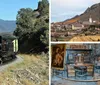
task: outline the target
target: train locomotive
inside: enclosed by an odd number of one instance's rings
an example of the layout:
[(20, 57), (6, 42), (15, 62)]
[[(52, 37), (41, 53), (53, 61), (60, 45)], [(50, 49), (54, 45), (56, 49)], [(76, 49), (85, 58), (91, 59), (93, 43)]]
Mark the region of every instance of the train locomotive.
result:
[(3, 64), (7, 62), (15, 59), (16, 58), (16, 54), (18, 51), (18, 39), (17, 38), (11, 39), (6, 39), (1, 36), (0, 37), (0, 64)]

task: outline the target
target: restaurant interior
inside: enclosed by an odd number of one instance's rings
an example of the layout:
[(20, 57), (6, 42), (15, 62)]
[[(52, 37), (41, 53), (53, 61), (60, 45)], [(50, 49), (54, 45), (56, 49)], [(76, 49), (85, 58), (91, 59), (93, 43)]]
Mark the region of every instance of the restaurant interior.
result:
[(100, 44), (94, 44), (84, 43), (86, 44), (80, 43), (82, 44), (79, 43), (75, 44), (52, 44), (51, 47), (51, 78), (54, 79), (61, 78), (73, 80), (78, 81), (95, 81), (100, 79)]

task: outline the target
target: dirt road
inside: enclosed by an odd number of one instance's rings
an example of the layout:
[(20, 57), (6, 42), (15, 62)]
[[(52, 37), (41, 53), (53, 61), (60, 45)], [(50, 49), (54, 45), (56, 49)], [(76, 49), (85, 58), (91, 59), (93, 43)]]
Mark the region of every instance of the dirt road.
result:
[(6, 69), (10, 66), (14, 65), (14, 64), (22, 62), (24, 60), (19, 56), (15, 56), (18, 57), (14, 60), (8, 63), (1, 65), (0, 66), (0, 72), (4, 71)]

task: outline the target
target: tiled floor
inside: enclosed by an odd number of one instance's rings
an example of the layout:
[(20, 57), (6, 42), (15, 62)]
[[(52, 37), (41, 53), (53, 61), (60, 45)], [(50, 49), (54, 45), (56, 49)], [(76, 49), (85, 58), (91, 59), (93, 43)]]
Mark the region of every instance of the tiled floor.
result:
[(59, 78), (55, 79), (52, 79), (51, 85), (100, 85), (100, 84), (99, 84), (96, 82), (79, 82), (67, 80)]
[[(83, 77), (77, 77), (79, 78), (75, 77), (69, 77), (69, 80), (67, 77), (67, 73), (63, 71), (62, 70), (62, 75), (61, 73), (56, 75), (55, 77), (55, 73), (53, 76), (52, 74), (51, 83), (52, 81), (51, 85), (100, 85), (100, 82), (93, 81), (91, 81), (95, 79), (91, 76), (88, 76), (83, 79)], [(82, 83), (81, 80), (84, 80)], [(100, 77), (99, 76), (99, 78), (100, 78)], [(63, 78), (63, 79), (62, 80), (62, 78)]]

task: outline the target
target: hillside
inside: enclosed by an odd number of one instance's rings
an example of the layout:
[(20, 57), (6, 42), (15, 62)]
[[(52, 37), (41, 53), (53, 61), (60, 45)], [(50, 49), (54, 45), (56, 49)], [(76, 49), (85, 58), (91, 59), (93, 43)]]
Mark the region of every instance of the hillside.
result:
[(95, 4), (88, 8), (87, 9), (84, 13), (79, 16), (79, 17), (81, 21), (87, 21), (89, 18), (91, 16), (93, 20), (98, 21), (100, 21), (100, 3), (96, 4)]
[(71, 24), (78, 21), (80, 19), (79, 16), (77, 16), (73, 18), (65, 21), (62, 23), (67, 24)]
[(0, 68), (4, 70), (0, 70), (0, 76), (1, 74), (0, 79), (0, 85), (48, 85), (49, 81), (48, 82), (49, 76), (48, 72), (49, 74), (48, 63), (49, 65), (48, 61), (48, 57), (47, 55), (43, 56), (45, 55), (31, 55), (19, 54), (21, 55), (17, 55), (17, 60), (10, 62), (7, 64), (5, 64), (6, 68), (4, 69), (5, 68)]
[(16, 21), (4, 20), (0, 19), (0, 33), (3, 32), (13, 32), (15, 30), (16, 26)]
[(62, 23), (67, 24), (75, 22), (79, 20), (80, 21), (88, 21), (89, 17), (91, 16), (94, 21), (100, 21), (100, 3), (96, 4), (95, 4), (90, 7), (87, 8), (85, 12), (80, 15), (76, 15), (76, 16), (70, 19), (68, 19), (62, 22), (59, 23)]
[[(55, 40), (58, 41), (64, 41), (62, 40), (67, 41), (100, 41), (100, 37), (99, 39), (100, 35), (100, 3), (96, 4), (95, 4), (87, 8), (82, 14), (78, 15), (75, 16), (70, 19), (68, 19), (64, 21), (60, 22), (52, 23), (52, 29), (51, 27), (52, 31), (52, 40), (55, 41)], [(89, 21), (90, 17), (93, 19), (91, 19), (93, 23), (91, 25)]]
[(47, 52), (48, 51), (49, 43), (49, 33), (48, 35), (49, 29), (49, 4), (48, 0), (42, 0), (38, 2), (38, 6), (37, 9), (34, 10), (30, 8), (21, 8), (18, 12), (16, 19), (16, 28), (14, 32), (14, 35), (18, 37), (19, 37), (19, 51), (22, 53), (41, 53), (43, 51)]

